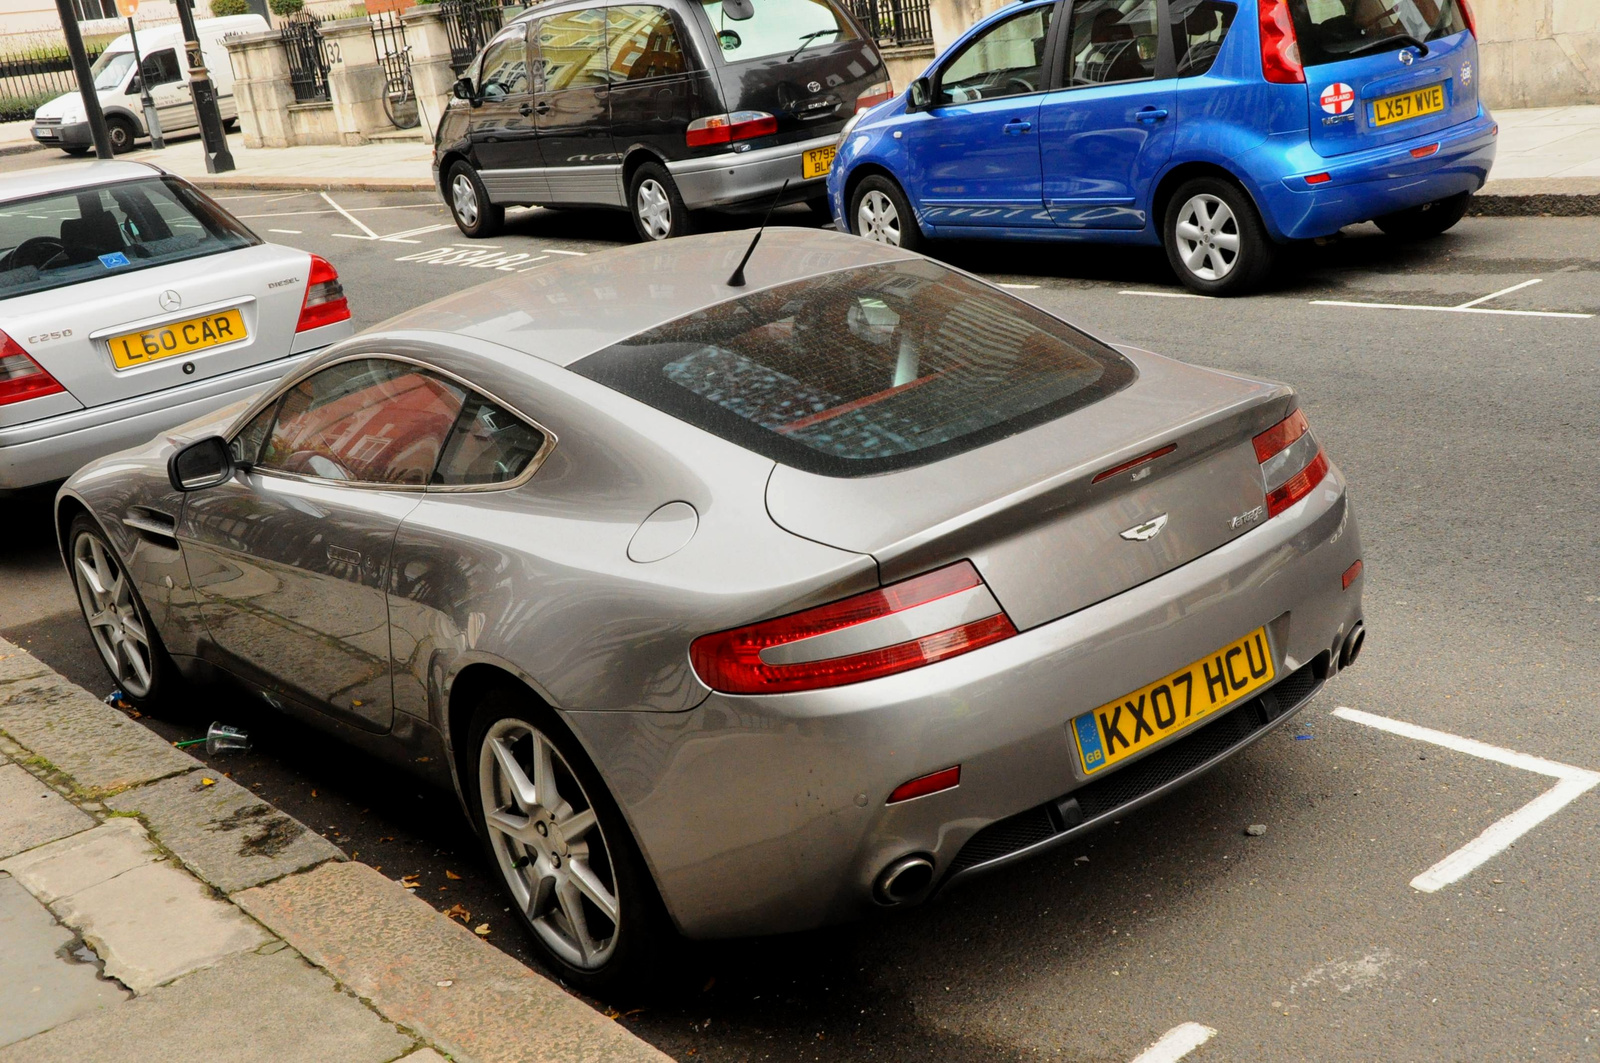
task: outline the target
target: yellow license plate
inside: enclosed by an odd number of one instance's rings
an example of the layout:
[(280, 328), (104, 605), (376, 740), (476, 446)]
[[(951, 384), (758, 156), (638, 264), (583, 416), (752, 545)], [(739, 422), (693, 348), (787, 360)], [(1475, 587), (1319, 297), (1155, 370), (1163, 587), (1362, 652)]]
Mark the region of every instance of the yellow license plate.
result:
[(1084, 772), (1092, 773), (1125, 759), (1235, 703), (1274, 681), (1275, 669), (1264, 628), (1259, 628), (1207, 657), (1104, 706), (1075, 718), (1072, 724)]
[(836, 145), (820, 148), (807, 150), (803, 155), (803, 178), (808, 179), (827, 175), (837, 151)]
[(1443, 87), (1441, 83), (1421, 89), (1373, 100), (1371, 123), (1375, 128), (1444, 111)]
[(241, 312), (237, 309), (230, 309), (151, 329), (111, 337), (108, 342), (113, 361), (119, 370), (248, 338)]

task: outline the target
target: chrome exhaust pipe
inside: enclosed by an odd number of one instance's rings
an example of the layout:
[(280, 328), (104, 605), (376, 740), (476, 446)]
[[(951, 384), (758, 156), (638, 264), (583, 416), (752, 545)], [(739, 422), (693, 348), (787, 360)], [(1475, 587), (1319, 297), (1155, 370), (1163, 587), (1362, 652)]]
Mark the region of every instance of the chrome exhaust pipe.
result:
[(1344, 641), (1340, 657), (1340, 666), (1341, 670), (1349, 667), (1355, 663), (1360, 654), (1364, 644), (1365, 632), (1364, 625), (1361, 621), (1357, 621)]
[(888, 866), (877, 876), (873, 891), (875, 901), (886, 906), (895, 906), (914, 899), (926, 891), (933, 884), (934, 866), (931, 858), (921, 853), (899, 858)]

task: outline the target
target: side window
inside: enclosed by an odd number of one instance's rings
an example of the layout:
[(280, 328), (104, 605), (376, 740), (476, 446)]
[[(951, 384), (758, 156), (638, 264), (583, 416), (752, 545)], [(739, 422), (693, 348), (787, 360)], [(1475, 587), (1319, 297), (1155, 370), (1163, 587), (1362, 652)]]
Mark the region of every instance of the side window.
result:
[(1029, 10), (996, 24), (968, 43), (941, 71), (938, 98), (941, 103), (958, 103), (1020, 95), (1044, 88), (1043, 60), (1052, 7), (1041, 7)]
[(1154, 78), (1157, 50), (1157, 18), (1154, 0), (1079, 0), (1073, 7), (1068, 37), (1067, 82), (1068, 86), (1084, 86)]
[(608, 9), (607, 48), (610, 57), (609, 69), (618, 81), (636, 81), (685, 73), (686, 67), (685, 58), (673, 20), (667, 11), (659, 7), (625, 5)]
[(531, 91), (525, 39), (520, 31), (514, 35), (506, 37), (490, 45), (483, 57), (481, 79), (479, 83), (479, 94), (488, 99), (527, 93)]
[(558, 14), (539, 20), (534, 30), (534, 39), (540, 51), (545, 91), (608, 86), (623, 79), (609, 69), (606, 44), (606, 12), (602, 9), (589, 9)]
[(182, 80), (182, 75), (175, 50), (169, 48), (144, 56), (141, 69), (143, 82), (149, 87), (175, 82)]
[(435, 485), (464, 486), (504, 483), (514, 480), (525, 472), (546, 442), (545, 434), (485, 398), (473, 395), (468, 397), (446, 445), (432, 481)]
[[(291, 387), (279, 401), (259, 452), (256, 468), (347, 482), (424, 487), (431, 479), (446, 441), (461, 414), (467, 394), (463, 389), (413, 366), (382, 359), (361, 359), (328, 367)], [(242, 453), (256, 425), (254, 419), (235, 442)]]
[(1171, 7), (1176, 72), (1179, 77), (1193, 77), (1206, 73), (1214, 62), (1236, 13), (1236, 5), (1218, 0), (1175, 0)]

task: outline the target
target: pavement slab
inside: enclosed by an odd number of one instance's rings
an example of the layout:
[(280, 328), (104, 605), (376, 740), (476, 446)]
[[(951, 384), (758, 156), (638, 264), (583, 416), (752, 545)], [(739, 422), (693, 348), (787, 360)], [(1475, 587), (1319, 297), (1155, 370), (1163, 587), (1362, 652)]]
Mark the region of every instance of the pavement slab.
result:
[(56, 921), (49, 911), (12, 878), (0, 873), (0, 965), (0, 1046), (8, 1045), (104, 1007), (122, 1002), (129, 995), (114, 983), (100, 977), (95, 965), (72, 953), (76, 935)]
[(159, 1060), (164, 1063), (384, 1063), (402, 1055), (416, 1043), (288, 949), (266, 955), (242, 953), (122, 1005), (60, 1026), (0, 1051), (0, 1063), (125, 1063), (130, 1060)]
[(17, 765), (0, 761), (0, 858), (8, 857), (43, 844), (95, 827), (95, 820)]
[(521, 1063), (664, 1063), (669, 1058), (508, 956), (496, 950), (368, 866), (352, 862), (330, 864), (234, 895), (233, 901), (396, 1022), (417, 1031), (455, 1057), (490, 1063), (517, 1061)]
[(49, 675), (52, 671), (48, 666), (26, 651), (4, 640), (0, 640), (0, 684), (7, 684), (20, 680)]
[(343, 860), (346, 856), (337, 847), (293, 818), (264, 803), (250, 791), (219, 774), (191, 773), (125, 791), (105, 802), (111, 808), (141, 814), (162, 845), (205, 881), (225, 893), (233, 893), (330, 860)]
[(117, 817), (89, 830), (33, 849), (0, 862), (0, 872), (10, 873), (44, 904), (51, 904), (74, 893), (109, 880), (131, 869), (159, 859), (160, 855), (149, 839), (143, 826), (136, 819)]

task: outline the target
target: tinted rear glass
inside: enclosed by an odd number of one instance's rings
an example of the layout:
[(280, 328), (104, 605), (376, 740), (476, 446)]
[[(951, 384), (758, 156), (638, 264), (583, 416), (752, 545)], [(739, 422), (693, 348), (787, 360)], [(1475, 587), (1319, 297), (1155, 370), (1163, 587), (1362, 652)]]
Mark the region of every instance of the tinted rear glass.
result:
[(789, 55), (803, 48), (810, 49), (858, 38), (850, 21), (826, 0), (748, 0), (753, 12), (749, 18), (739, 19), (732, 17), (738, 10), (724, 10), (721, 0), (701, 0), (725, 62), (735, 62), (777, 55)]
[(258, 244), (260, 239), (198, 191), (172, 178), (151, 178), (0, 204), (0, 299), (59, 287)]
[(754, 293), (689, 315), (571, 364), (572, 370), (783, 464), (827, 475), (858, 476), (927, 463), (1010, 435), (1084, 407), (1127, 385), (1135, 377), (1132, 365), (1107, 346), (1030, 306), (932, 262), (916, 261), (836, 272)]
[(1338, 62), (1358, 55), (1398, 49), (1407, 45), (1407, 37), (1424, 42), (1459, 33), (1466, 29), (1456, 0), (1289, 0), (1303, 64), (1310, 66)]

